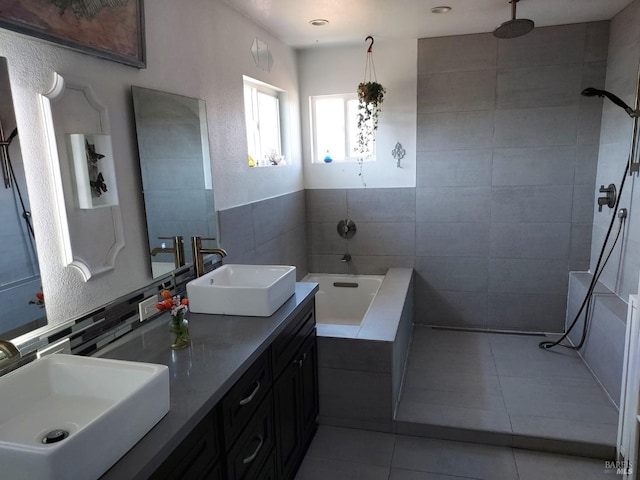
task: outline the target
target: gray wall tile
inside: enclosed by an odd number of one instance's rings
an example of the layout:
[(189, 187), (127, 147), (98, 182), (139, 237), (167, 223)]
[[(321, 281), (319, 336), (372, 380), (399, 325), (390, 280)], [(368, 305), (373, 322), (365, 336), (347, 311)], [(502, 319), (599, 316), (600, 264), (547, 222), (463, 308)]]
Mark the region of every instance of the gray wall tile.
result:
[(557, 320), (564, 317), (566, 306), (566, 297), (562, 295), (538, 295), (520, 294), (490, 293), (489, 299), (487, 327), (496, 329), (530, 331), (562, 332), (562, 323)]
[(493, 177), (492, 181), (494, 186), (511, 185), (571, 185), (574, 180), (574, 163), (576, 147), (572, 146), (565, 147), (497, 149), (494, 152), (493, 167)]
[(587, 24), (586, 35), (586, 41), (584, 59), (585, 62), (598, 62), (602, 61), (606, 62), (608, 51), (610, 26), (609, 21), (601, 21)]
[(563, 106), (561, 107), (552, 107), (500, 110), (495, 111), (495, 147), (500, 148), (507, 148), (564, 145), (574, 145), (576, 141), (578, 116), (579, 110), (577, 106)]
[(506, 40), (498, 42), (498, 56), (497, 65), (499, 69), (565, 64), (581, 63), (584, 53), (587, 24), (575, 24), (551, 27), (538, 27), (528, 34), (519, 38)]
[(492, 258), (551, 259), (568, 259), (571, 241), (571, 223), (498, 223), (491, 223), (490, 254)]
[(469, 150), (422, 152), (417, 152), (417, 176), (416, 183), (417, 187), (442, 186), (491, 186), (493, 149), (488, 148), (479, 150)]
[(555, 259), (525, 259), (491, 258), (489, 265), (489, 293), (505, 293), (559, 295), (565, 296), (568, 288), (567, 269), (567, 261), (562, 262)]
[(341, 237), (337, 232), (337, 222), (315, 222), (307, 224), (307, 239), (309, 252), (312, 254), (337, 255), (342, 255), (347, 252), (347, 245), (348, 240)]
[(346, 239), (348, 251), (353, 255), (415, 255), (415, 234), (416, 224), (412, 222), (398, 223), (386, 223), (378, 222), (376, 223), (363, 223), (357, 224), (357, 232), (355, 236), (347, 240)]
[(414, 323), (419, 324), (479, 328), (487, 328), (488, 300), (486, 293), (449, 291), (439, 291), (434, 289), (420, 276), (416, 274), (416, 292), (415, 305), (416, 313)]
[(495, 69), (485, 71), (458, 72), (423, 75), (418, 76), (418, 104), (417, 109), (418, 113), (450, 112), (494, 109), (495, 105), (496, 77)]
[(419, 256), (449, 256), (476, 257), (489, 256), (489, 233), (490, 227), (488, 223), (416, 223), (416, 245), (415, 254)]
[(499, 222), (513, 223), (522, 222), (532, 222), (549, 223), (556, 222), (565, 223), (571, 221), (572, 201), (572, 186), (515, 186), (513, 187), (493, 187), (492, 192), (492, 222)]
[[(363, 222), (411, 222), (415, 221), (415, 189), (411, 188), (384, 188), (368, 189), (352, 189), (347, 191), (347, 217), (353, 219), (356, 223)], [(337, 217), (336, 222), (342, 218)]]
[(344, 189), (311, 189), (305, 190), (306, 198), (306, 222), (325, 222), (338, 221), (347, 217), (347, 191)]
[(583, 70), (581, 63), (531, 67), (529, 66), (515, 69), (497, 70), (497, 87), (496, 108), (503, 109), (572, 105), (579, 103)]
[(418, 75), (435, 73), (462, 71), (475, 71), (491, 69), (495, 68), (496, 64), (497, 40), (490, 34), (479, 34), (475, 35), (469, 35), (445, 37), (418, 40)]
[(454, 291), (483, 292), (488, 292), (488, 259), (484, 257), (416, 257), (415, 271), (417, 275), (421, 276), (423, 280), (437, 290)]
[[(587, 223), (592, 221), (596, 202), (596, 194), (592, 185), (586, 184), (584, 185), (574, 185), (573, 190), (573, 197), (572, 220), (575, 223)], [(604, 211), (608, 210), (608, 207), (604, 207)]]
[(416, 188), (416, 219), (420, 222), (478, 222), (489, 221), (491, 214), (491, 187), (429, 187), (429, 188)]
[(591, 239), (592, 223), (581, 224), (579, 223), (574, 223), (571, 227), (571, 237), (569, 258), (572, 260), (589, 260), (591, 251)]
[(477, 111), (475, 112), (439, 113), (427, 114), (418, 114), (417, 123), (417, 151), (421, 151), (473, 149), (491, 147), (493, 143), (493, 131), (494, 115), (493, 111)]
[(241, 206), (219, 211), (220, 244), (229, 254), (233, 253), (238, 254), (246, 250), (251, 250), (255, 247), (254, 238), (254, 232), (252, 210), (251, 204)]

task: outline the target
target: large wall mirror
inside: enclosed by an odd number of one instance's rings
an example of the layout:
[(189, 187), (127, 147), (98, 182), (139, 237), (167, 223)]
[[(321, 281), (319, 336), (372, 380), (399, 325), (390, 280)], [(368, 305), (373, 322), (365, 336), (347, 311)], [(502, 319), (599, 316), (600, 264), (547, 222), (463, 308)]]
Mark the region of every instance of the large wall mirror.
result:
[[(177, 268), (176, 244), (175, 237), (184, 238), (184, 263), (192, 262), (190, 238), (197, 235), (207, 238), (217, 238), (217, 232), (211, 172), (205, 102), (202, 100), (134, 86), (132, 91), (142, 182), (152, 274), (155, 279)], [(208, 241), (207, 246), (216, 247), (217, 241)]]
[(34, 234), (31, 221), (31, 216), (25, 176), (11, 92), (6, 58), (0, 56), (0, 168), (2, 175), (0, 182), (0, 242), (0, 301), (3, 309), (0, 315), (0, 338), (11, 339), (47, 324)]

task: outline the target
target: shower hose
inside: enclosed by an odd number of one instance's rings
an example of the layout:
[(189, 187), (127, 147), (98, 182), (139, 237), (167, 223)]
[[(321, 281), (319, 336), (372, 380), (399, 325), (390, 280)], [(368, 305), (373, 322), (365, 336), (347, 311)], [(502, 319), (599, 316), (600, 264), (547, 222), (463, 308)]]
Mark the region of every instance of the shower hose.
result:
[[(549, 349), (558, 346), (575, 350), (581, 349), (585, 342), (588, 330), (590, 312), (594, 289), (619, 239), (625, 222), (626, 216), (620, 216), (618, 228), (613, 243), (605, 257), (605, 251), (615, 223), (622, 194), (626, 179), (628, 175), (630, 162), (627, 162), (616, 200), (613, 213), (595, 268), (593, 276), (584, 299), (570, 326), (560, 338), (554, 341), (544, 341), (539, 343), (539, 347), (543, 349)], [(576, 325), (584, 311), (585, 312), (582, 333), (579, 343), (575, 345), (563, 343), (568, 337), (570, 333)]]

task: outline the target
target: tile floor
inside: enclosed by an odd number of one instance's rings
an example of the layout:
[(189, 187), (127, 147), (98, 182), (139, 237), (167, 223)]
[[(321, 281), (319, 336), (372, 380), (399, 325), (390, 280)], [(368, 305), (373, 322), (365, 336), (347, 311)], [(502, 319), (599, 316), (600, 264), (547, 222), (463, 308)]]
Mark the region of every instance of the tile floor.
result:
[(424, 438), (321, 425), (296, 476), (296, 480), (506, 480), (587, 480), (619, 478), (602, 460), (494, 446)]
[[(458, 440), (474, 435), (473, 440), (483, 442), (482, 435), (492, 444), (530, 448), (608, 458), (615, 449), (618, 415), (607, 396), (574, 351), (566, 349), (542, 350), (537, 345), (545, 337), (444, 330), (415, 325), (401, 399), (396, 415), (396, 432)], [(442, 435), (442, 429), (462, 432), (459, 436)]]

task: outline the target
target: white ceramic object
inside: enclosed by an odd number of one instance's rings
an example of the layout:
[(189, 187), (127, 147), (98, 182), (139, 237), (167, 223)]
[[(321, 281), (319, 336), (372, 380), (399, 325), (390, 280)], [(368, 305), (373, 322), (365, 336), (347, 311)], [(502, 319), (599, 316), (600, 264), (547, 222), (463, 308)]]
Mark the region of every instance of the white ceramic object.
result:
[[(56, 479), (97, 479), (115, 463), (149, 431), (170, 409), (168, 367), (162, 365), (59, 354), (40, 358), (0, 378), (0, 464), (3, 478), (51, 480)], [(56, 443), (44, 444), (41, 439), (48, 433), (58, 429), (68, 430), (68, 437)]]
[(262, 265), (247, 265), (227, 264), (188, 283), (187, 290), (190, 311), (197, 313), (268, 317), (278, 310), (295, 292), (296, 266)]

